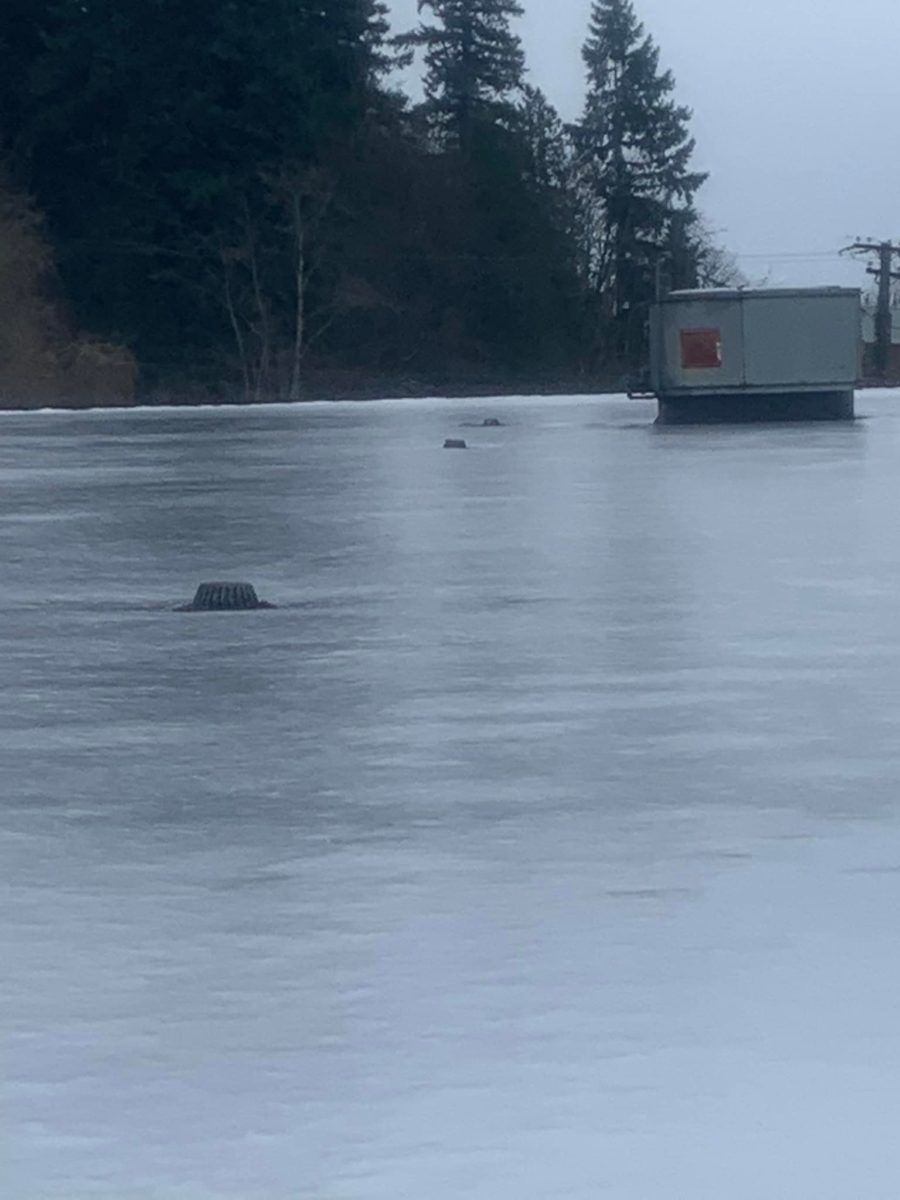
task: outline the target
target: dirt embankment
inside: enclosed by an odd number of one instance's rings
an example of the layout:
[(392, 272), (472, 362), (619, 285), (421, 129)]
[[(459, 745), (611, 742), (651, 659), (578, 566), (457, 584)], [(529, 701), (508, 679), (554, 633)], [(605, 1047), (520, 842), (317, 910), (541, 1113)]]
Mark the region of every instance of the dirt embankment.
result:
[(72, 329), (60, 300), (53, 257), (38, 216), (28, 201), (0, 177), (0, 409), (18, 409), (57, 405), (77, 407), (134, 403), (136, 396), (137, 368), (129, 351), (85, 336)]

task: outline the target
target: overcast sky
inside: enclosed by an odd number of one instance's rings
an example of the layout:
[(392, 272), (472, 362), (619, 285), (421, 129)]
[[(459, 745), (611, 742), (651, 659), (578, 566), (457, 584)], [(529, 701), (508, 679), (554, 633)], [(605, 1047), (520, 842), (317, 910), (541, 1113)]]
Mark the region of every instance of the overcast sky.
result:
[[(900, 115), (899, 0), (645, 0), (636, 0), (636, 10), (661, 49), (662, 64), (674, 70), (679, 100), (693, 107), (698, 166), (711, 174), (698, 200), (725, 245), (737, 254), (747, 275), (772, 283), (869, 283), (860, 265), (836, 257), (837, 251), (854, 237), (900, 239), (900, 154), (897, 149), (896, 123)], [(542, 87), (566, 119), (579, 113), (584, 88), (580, 48), (586, 31), (590, 0), (522, 0), (527, 11), (520, 30), (527, 48), (531, 81)], [(416, 21), (416, 0), (390, 0), (396, 28), (408, 28)]]

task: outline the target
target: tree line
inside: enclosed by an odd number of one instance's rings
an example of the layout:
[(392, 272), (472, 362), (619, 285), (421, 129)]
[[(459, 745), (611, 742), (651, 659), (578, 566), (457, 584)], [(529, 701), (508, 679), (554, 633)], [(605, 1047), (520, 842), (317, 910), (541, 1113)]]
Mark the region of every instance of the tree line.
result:
[[(629, 0), (595, 0), (583, 52), (587, 97), (581, 118), (566, 126), (542, 91), (530, 84), (515, 21), (523, 12), (517, 0), (421, 0), (418, 27), (394, 36), (379, 0), (99, 0), (4, 0), (0, 23), (0, 238), (13, 245), (17, 228), (40, 263), (27, 268), (71, 328), (88, 330), (97, 345), (123, 347), (135, 365), (144, 394), (224, 389), (243, 399), (302, 398), (323, 378), (384, 387), (583, 378), (590, 387), (642, 364), (649, 304), (659, 287), (729, 282), (735, 266), (710, 238), (695, 203), (705, 176), (694, 168), (689, 110), (675, 102), (675, 84)], [(415, 59), (424, 67), (424, 98), (415, 104), (396, 86), (397, 70)], [(0, 256), (0, 312), (9, 289), (10, 265)]]

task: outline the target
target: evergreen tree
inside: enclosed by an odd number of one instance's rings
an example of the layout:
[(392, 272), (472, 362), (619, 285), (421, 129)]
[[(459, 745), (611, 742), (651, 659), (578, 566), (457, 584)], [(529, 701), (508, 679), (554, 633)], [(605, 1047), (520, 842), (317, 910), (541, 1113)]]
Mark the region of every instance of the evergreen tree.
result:
[(528, 152), (528, 170), (530, 178), (539, 185), (560, 192), (567, 185), (571, 164), (570, 146), (565, 127), (557, 112), (541, 89), (530, 85), (522, 87), (522, 100), (519, 107), (519, 127)]
[[(588, 273), (607, 335), (605, 356), (630, 363), (640, 358), (644, 349), (647, 307), (654, 295), (657, 273), (665, 268), (665, 255), (673, 240), (673, 226), (692, 212), (693, 197), (706, 177), (690, 168), (695, 144), (689, 132), (690, 111), (673, 101), (674, 81), (670, 72), (659, 70), (659, 51), (637, 18), (631, 0), (594, 0), (588, 38), (582, 52), (589, 80), (584, 115), (573, 131), (577, 148), (579, 185), (587, 205), (589, 241)], [(684, 242), (684, 230), (675, 229), (674, 237)]]
[(398, 39), (401, 45), (411, 48), (424, 47), (426, 71), (425, 77), (426, 113), (432, 133), (439, 143), (467, 143), (477, 125), (505, 125), (514, 117), (514, 95), (522, 86), (525, 68), (524, 54), (520, 40), (510, 29), (511, 20), (522, 15), (523, 10), (518, 0), (419, 0), (419, 9), (430, 8), (436, 23), (421, 23), (418, 29)]
[(526, 364), (571, 362), (573, 297), (578, 285), (556, 204), (552, 138), (563, 130), (542, 95), (524, 86), (524, 53), (510, 22), (523, 11), (517, 0), (421, 0), (420, 7), (430, 9), (433, 19), (399, 40), (403, 46), (425, 48), (425, 102), (418, 111), (427, 131), (436, 188), (425, 220), (429, 235), (421, 252), (429, 259), (431, 328), (427, 340), (445, 360), (478, 364), (486, 371), (520, 369)]

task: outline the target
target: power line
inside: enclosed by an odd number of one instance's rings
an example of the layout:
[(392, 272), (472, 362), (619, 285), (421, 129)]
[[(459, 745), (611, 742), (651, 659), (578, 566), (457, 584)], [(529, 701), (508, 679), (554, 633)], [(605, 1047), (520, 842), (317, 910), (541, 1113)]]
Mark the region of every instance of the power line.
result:
[(741, 260), (796, 261), (823, 260), (827, 259), (832, 260), (842, 257), (840, 251), (812, 251), (808, 252), (792, 251), (779, 251), (770, 253), (756, 252), (743, 254), (738, 252), (735, 257)]

